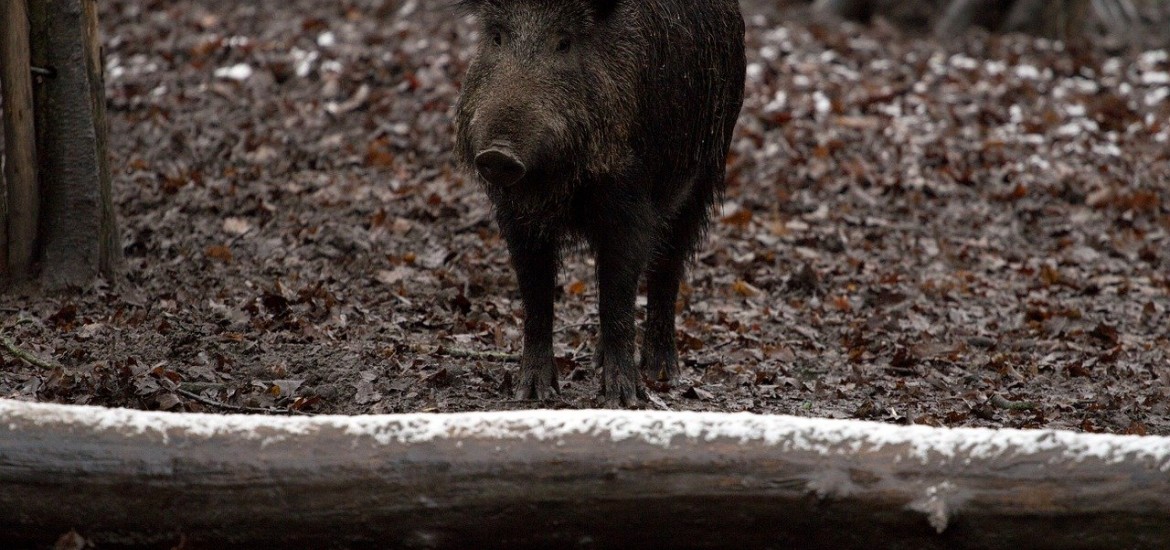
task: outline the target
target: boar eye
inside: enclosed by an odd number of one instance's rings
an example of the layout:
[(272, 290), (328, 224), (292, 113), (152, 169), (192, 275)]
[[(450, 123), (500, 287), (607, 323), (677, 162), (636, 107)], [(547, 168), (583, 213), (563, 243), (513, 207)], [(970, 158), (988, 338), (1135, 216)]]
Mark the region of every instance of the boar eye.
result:
[(503, 45), (503, 36), (502, 32), (498, 31), (491, 31), (491, 40), (494, 45), (499, 46)]
[(571, 49), (572, 43), (571, 39), (568, 37), (562, 37), (557, 44), (556, 51), (560, 53), (567, 53)]

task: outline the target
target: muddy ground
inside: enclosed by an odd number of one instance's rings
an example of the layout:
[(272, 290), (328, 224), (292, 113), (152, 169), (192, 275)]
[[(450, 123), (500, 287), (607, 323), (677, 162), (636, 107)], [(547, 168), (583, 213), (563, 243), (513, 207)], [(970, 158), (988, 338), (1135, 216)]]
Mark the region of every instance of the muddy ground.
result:
[[(678, 324), (684, 377), (673, 387), (653, 387), (645, 408), (775, 413), (949, 426), (1043, 427), (1139, 434), (1170, 434), (1170, 60), (1164, 50), (1118, 55), (1027, 38), (974, 33), (946, 47), (888, 28), (802, 23), (749, 14), (747, 97), (730, 160), (728, 195), (685, 287)], [(424, 1), (102, 2), (116, 197), (126, 258), (125, 280), (52, 297), (25, 288), (0, 298), (0, 334), (51, 367), (36, 366), (0, 350), (0, 397), (179, 411), (321, 413), (371, 413), (597, 406), (598, 375), (592, 367), (597, 295), (589, 257), (573, 255), (561, 276), (556, 342), (563, 387), (560, 399), (541, 403), (510, 399), (521, 316), (516, 284), (484, 196), (474, 181), (451, 167), (452, 111), (475, 37), (469, 21)]]

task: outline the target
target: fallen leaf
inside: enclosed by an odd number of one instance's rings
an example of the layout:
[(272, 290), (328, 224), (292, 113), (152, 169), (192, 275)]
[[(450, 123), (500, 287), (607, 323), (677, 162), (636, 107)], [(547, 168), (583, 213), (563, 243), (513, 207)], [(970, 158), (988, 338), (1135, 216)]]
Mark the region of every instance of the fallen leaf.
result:
[(231, 263), (233, 259), (232, 253), (228, 247), (220, 245), (211, 245), (206, 248), (205, 253), (206, 257), (226, 263)]

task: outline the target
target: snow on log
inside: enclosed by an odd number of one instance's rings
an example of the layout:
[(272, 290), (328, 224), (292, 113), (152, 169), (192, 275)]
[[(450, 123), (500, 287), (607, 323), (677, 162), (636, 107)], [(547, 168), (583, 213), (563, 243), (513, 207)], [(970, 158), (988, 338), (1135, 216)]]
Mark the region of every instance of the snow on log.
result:
[(0, 541), (6, 546), (48, 545), (70, 529), (100, 545), (186, 545), (190, 547), (410, 547), (433, 548), (541, 547), (1059, 548), (1155, 548), (1170, 540), (1170, 438), (1080, 434), (1071, 432), (903, 427), (863, 422), (744, 414), (623, 411), (529, 411), (412, 415), (285, 417), (161, 413), (0, 400)]

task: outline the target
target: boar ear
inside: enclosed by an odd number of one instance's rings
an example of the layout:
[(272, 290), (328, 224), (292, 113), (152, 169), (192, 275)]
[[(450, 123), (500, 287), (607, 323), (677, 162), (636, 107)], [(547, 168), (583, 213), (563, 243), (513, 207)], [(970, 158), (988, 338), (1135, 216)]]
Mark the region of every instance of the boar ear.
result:
[(617, 7), (620, 3), (620, 0), (592, 0), (591, 2), (598, 16), (602, 18), (608, 17)]

